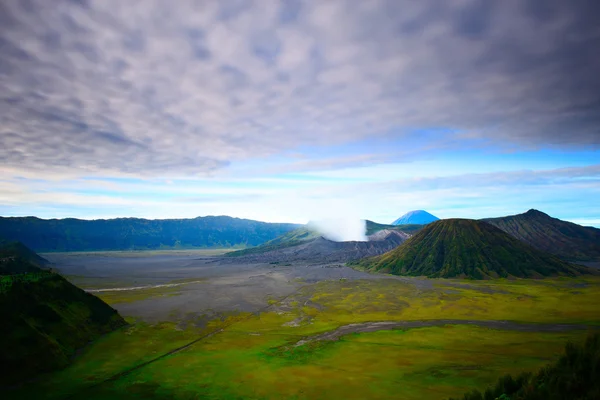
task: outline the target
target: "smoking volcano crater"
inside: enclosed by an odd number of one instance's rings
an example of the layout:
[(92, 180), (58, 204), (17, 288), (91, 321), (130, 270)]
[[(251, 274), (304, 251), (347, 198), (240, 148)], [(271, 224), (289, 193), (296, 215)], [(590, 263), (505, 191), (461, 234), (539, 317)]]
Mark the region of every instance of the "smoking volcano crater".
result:
[(371, 256), (380, 255), (397, 247), (411, 236), (401, 231), (384, 229), (369, 236), (362, 234), (363, 240), (333, 240), (344, 236), (312, 231), (310, 235), (303, 233), (294, 236), (294, 232), (285, 236), (295, 238), (290, 240), (277, 239), (272, 243), (268, 243), (246, 251), (237, 252), (238, 254), (230, 254), (229, 257), (235, 257), (237, 261), (250, 262), (280, 263), (295, 262), (321, 263), (347, 262)]

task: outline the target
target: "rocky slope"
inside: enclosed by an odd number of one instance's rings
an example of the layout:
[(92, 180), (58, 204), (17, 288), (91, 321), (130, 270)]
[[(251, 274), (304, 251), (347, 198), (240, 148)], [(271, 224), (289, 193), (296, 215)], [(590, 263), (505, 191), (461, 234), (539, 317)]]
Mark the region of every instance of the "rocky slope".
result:
[(583, 261), (600, 261), (600, 230), (592, 227), (585, 227), (555, 218), (537, 210), (531, 209), (525, 213), (506, 217), (484, 219), (483, 221), (488, 222), (514, 237), (538, 249), (555, 255), (566, 260)]

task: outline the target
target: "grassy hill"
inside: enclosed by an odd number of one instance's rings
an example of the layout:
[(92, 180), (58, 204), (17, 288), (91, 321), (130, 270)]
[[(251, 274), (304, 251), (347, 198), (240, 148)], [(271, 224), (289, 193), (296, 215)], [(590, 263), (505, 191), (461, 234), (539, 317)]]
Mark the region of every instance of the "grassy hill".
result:
[(591, 334), (582, 346), (569, 343), (565, 348), (565, 352), (556, 362), (541, 369), (535, 374), (524, 372), (514, 378), (510, 375), (506, 375), (498, 380), (494, 386), (487, 389), (482, 393), (476, 390), (464, 395), (461, 400), (485, 400), (489, 399), (514, 400), (551, 400), (574, 399), (600, 399), (600, 341), (600, 334)]
[(525, 213), (511, 216), (496, 218), (490, 218), (482, 220), (499, 228), (514, 237), (540, 250), (548, 252), (566, 260), (587, 261), (600, 260), (600, 230), (592, 227), (585, 227), (555, 218), (537, 210), (531, 209)]
[(33, 217), (0, 217), (0, 236), (12, 238), (39, 252), (109, 250), (134, 250), (176, 248), (250, 246), (257, 246), (282, 234), (299, 227), (299, 225), (283, 223), (268, 223), (225, 216), (209, 216), (190, 219), (151, 220), (136, 218), (122, 218), (102, 220), (56, 219), (45, 220)]
[(448, 219), (431, 223), (397, 248), (380, 256), (363, 260), (358, 264), (368, 269), (400, 275), (422, 276), (447, 278), (460, 277), (479, 279), (501, 277), (537, 277), (553, 275), (575, 275), (588, 270), (583, 267), (571, 265), (553, 256), (535, 249), (521, 242), (495, 227), (485, 222), (465, 219)]
[(76, 287), (59, 275), (42, 269), (27, 260), (22, 254), (28, 254), (35, 259), (41, 258), (21, 244), (5, 243), (0, 249), (2, 256), (0, 282), (0, 319), (3, 327), (0, 331), (0, 365), (11, 366), (0, 375), (0, 386), (14, 384), (35, 376), (39, 373), (65, 367), (77, 349), (82, 347), (99, 336), (125, 324), (117, 312), (98, 298)]

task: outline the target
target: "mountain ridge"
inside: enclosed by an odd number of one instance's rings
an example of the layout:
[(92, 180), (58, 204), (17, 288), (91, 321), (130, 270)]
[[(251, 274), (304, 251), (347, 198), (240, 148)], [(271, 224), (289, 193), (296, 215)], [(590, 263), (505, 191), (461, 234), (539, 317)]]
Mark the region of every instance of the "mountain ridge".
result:
[(208, 216), (189, 219), (162, 219), (153, 220), (138, 218), (125, 218), (90, 220), (84, 220), (72, 218), (60, 219), (42, 219), (35, 217), (0, 217), (0, 236), (17, 240), (36, 251), (41, 252), (71, 251), (134, 250), (173, 248), (257, 246), (301, 225), (296, 224), (280, 223), (270, 223), (224, 216)]
[(525, 213), (495, 218), (486, 218), (482, 220), (495, 226), (512, 236), (538, 249), (555, 255), (565, 260), (582, 261), (589, 261), (600, 260), (600, 229), (592, 227), (586, 227), (570, 222), (561, 220), (535, 209), (530, 209)]

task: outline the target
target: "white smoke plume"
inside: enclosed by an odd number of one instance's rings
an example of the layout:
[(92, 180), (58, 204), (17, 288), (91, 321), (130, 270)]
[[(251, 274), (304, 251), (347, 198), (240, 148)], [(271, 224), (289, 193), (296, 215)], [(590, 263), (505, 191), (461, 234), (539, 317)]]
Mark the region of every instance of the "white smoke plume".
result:
[(327, 239), (340, 242), (343, 241), (367, 241), (366, 232), (366, 224), (365, 220), (357, 219), (332, 218), (328, 219), (321, 219), (309, 222), (308, 227), (317, 231), (323, 235)]

